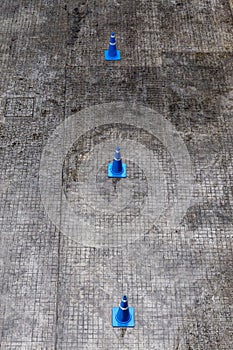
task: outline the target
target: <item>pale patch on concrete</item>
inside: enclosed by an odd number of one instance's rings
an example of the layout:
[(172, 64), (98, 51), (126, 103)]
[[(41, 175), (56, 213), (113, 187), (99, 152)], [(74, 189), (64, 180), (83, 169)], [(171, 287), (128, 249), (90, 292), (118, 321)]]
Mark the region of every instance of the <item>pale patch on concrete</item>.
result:
[[(120, 103), (113, 103), (92, 107), (68, 118), (58, 127), (50, 138), (43, 152), (40, 165), (40, 187), (42, 199), (46, 210), (51, 220), (68, 236), (85, 245), (101, 245), (110, 244), (114, 245), (122, 244), (121, 235), (128, 232), (123, 243), (127, 244), (127, 236), (130, 241), (137, 239), (145, 234), (153, 224), (159, 225), (165, 230), (170, 230), (178, 225), (190, 204), (192, 193), (192, 185), (193, 181), (191, 161), (186, 147), (176, 130), (167, 120), (153, 110), (140, 106), (130, 106)], [(143, 128), (156, 135), (171, 155), (175, 163), (177, 174), (177, 204), (165, 203), (165, 195), (160, 182), (164, 177), (158, 173), (159, 168), (155, 157), (135, 142), (130, 146), (131, 142), (122, 144), (126, 159), (132, 159), (145, 172), (150, 190), (144, 208), (139, 217), (133, 220), (133, 226), (128, 224), (120, 229), (117, 225), (109, 227), (102, 221), (102, 226), (95, 227), (96, 220), (91, 220), (80, 214), (75, 214), (66, 198), (62, 188), (62, 169), (65, 156), (76, 140), (89, 129), (106, 123), (121, 122)], [(94, 153), (88, 163), (86, 174), (91, 180), (85, 184), (87, 193), (90, 191), (91, 185), (95, 183), (95, 177), (99, 167), (112, 158), (112, 153), (118, 140), (98, 147), (98, 153)], [(91, 207), (96, 201), (89, 196), (89, 201), (86, 207)], [(102, 236), (101, 232), (105, 232), (107, 237)], [(95, 206), (92, 215), (95, 218)], [(143, 114), (143, 118), (137, 118)], [(109, 238), (110, 230), (112, 234)], [(84, 197), (88, 198), (84, 193)]]

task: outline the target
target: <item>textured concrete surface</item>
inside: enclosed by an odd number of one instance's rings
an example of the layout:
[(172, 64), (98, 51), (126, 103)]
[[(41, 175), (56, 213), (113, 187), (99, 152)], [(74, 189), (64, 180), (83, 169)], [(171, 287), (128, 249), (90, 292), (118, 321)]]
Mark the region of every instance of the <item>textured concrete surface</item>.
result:
[[(0, 147), (1, 152), (0, 211), (0, 347), (4, 350), (123, 349), (157, 350), (233, 350), (232, 302), (233, 298), (233, 182), (232, 178), (233, 166), (233, 11), (232, 0), (160, 0), (156, 1), (136, 0), (60, 0), (54, 1), (42, 0), (2, 0), (0, 6)], [(127, 294), (130, 306), (135, 308), (135, 328), (126, 331), (122, 338), (122, 331), (111, 327), (111, 308), (117, 306), (123, 294)], [(118, 181), (106, 178), (107, 165), (112, 159), (116, 145), (120, 145), (123, 159), (128, 168), (128, 178)], [(116, 33), (117, 45), (123, 60), (116, 62), (104, 62), (103, 57), (112, 30)]]

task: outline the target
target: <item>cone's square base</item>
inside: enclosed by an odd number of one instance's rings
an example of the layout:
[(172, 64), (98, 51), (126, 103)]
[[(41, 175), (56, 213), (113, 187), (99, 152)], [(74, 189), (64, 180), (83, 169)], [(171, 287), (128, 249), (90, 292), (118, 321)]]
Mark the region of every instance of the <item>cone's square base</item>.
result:
[(108, 51), (109, 50), (105, 50), (104, 53), (105, 60), (121, 60), (120, 51), (121, 50), (116, 50), (117, 52), (116, 56), (109, 56)]
[(112, 170), (112, 164), (114, 163), (109, 163), (108, 166), (108, 177), (111, 178), (126, 178), (127, 176), (126, 168), (126, 164), (124, 162), (122, 165), (122, 171), (123, 169), (122, 173), (113, 173)]
[(126, 328), (133, 328), (135, 325), (134, 313), (134, 309), (133, 307), (129, 307), (129, 312), (131, 316), (130, 320), (127, 322), (121, 322), (116, 319), (116, 316), (119, 309), (119, 307), (116, 307), (112, 308), (112, 325), (113, 327)]

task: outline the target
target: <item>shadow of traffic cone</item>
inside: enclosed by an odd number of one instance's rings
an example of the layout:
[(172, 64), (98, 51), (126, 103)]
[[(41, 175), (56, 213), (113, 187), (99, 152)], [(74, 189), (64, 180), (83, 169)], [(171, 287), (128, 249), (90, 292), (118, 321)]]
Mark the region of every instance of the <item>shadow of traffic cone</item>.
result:
[(120, 51), (116, 49), (116, 44), (115, 35), (113, 31), (110, 38), (109, 49), (104, 51), (105, 60), (119, 60), (121, 59), (120, 55)]
[(122, 298), (122, 299), (118, 308), (116, 307), (112, 308), (112, 326), (115, 327), (126, 328), (131, 327), (131, 328), (135, 326), (134, 315), (134, 308), (132, 307), (129, 308), (128, 306), (128, 302), (127, 297), (125, 294)]
[(113, 178), (126, 178), (127, 175), (126, 170), (126, 164), (122, 163), (121, 155), (120, 153), (120, 149), (117, 145), (116, 150), (114, 156), (113, 162), (108, 164), (108, 177)]

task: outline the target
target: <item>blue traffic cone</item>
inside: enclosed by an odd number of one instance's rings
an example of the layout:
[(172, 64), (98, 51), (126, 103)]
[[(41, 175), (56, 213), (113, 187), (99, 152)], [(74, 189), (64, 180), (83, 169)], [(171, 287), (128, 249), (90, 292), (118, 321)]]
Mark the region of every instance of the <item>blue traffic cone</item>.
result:
[(115, 35), (113, 31), (110, 38), (109, 49), (104, 51), (105, 60), (119, 60), (121, 59), (120, 55), (120, 51), (116, 49), (116, 44)]
[(119, 305), (119, 308), (116, 307), (112, 308), (112, 326), (115, 327), (126, 328), (135, 326), (134, 315), (134, 308), (132, 307), (129, 308), (128, 306), (128, 302), (127, 297), (128, 296), (124, 295)]
[(126, 178), (127, 175), (126, 170), (126, 164), (122, 163), (121, 155), (120, 153), (120, 149), (117, 145), (116, 150), (114, 156), (113, 162), (108, 164), (108, 177), (113, 178)]

